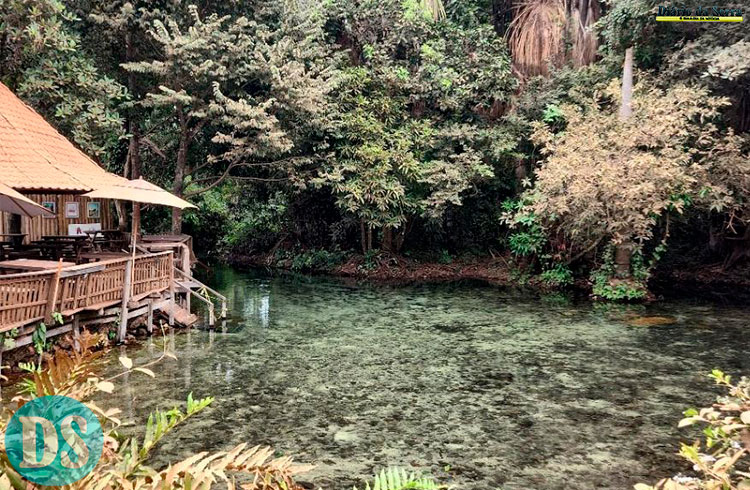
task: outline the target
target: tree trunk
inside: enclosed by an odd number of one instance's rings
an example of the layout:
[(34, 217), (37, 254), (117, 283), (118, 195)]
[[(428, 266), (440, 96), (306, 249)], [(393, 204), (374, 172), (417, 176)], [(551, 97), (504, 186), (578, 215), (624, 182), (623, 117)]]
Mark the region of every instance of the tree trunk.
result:
[[(627, 121), (632, 115), (633, 66), (633, 47), (626, 48), (623, 70), (621, 96), (621, 104), (619, 112), (619, 117), (621, 121)], [(631, 274), (630, 265), (633, 247), (632, 243), (628, 241), (624, 241), (617, 245), (615, 251), (615, 273), (618, 278), (629, 278)]]
[(524, 158), (520, 157), (516, 159), (515, 167), (514, 171), (516, 179), (519, 183), (519, 187), (523, 188), (521, 182), (526, 179), (528, 175), (526, 164)]
[[(135, 120), (137, 112), (137, 108), (132, 108), (128, 113), (128, 130), (131, 136), (130, 138), (123, 176), (128, 179), (138, 179), (141, 175), (140, 139), (139, 125)], [(128, 228), (128, 224), (126, 207), (122, 201), (115, 201), (115, 206), (118, 217), (118, 229), (123, 232)], [(134, 49), (130, 27), (127, 27), (125, 34), (125, 62), (130, 62), (135, 61)], [(128, 90), (133, 97), (137, 97), (135, 73), (129, 71), (127, 76)]]
[(388, 252), (394, 252), (394, 239), (393, 228), (389, 226), (385, 226), (382, 231), (383, 233), (383, 237), (381, 245), (381, 250)]
[[(189, 131), (187, 127), (182, 127), (176, 160), (174, 181), (173, 182), (173, 193), (179, 197), (183, 197), (184, 181), (187, 169), (187, 161), (189, 141)], [(173, 208), (172, 213), (172, 232), (175, 234), (182, 234), (182, 210), (178, 208)]]
[(394, 242), (394, 248), (396, 253), (400, 253), (402, 249), (405, 239), (407, 227), (405, 223), (397, 232)]
[(633, 244), (631, 243), (622, 243), (616, 246), (614, 259), (615, 265), (615, 277), (622, 279), (626, 279), (630, 277), (631, 273), (630, 266)]
[(623, 70), (621, 96), (621, 104), (619, 112), (619, 117), (622, 122), (628, 119), (632, 116), (632, 101), (633, 79), (633, 47), (626, 48)]
[(371, 225), (368, 225), (367, 230), (367, 250), (370, 251), (372, 250), (373, 234), (373, 229)]
[(367, 242), (366, 227), (364, 219), (360, 219), (360, 232), (361, 246), (363, 255), (367, 253)]

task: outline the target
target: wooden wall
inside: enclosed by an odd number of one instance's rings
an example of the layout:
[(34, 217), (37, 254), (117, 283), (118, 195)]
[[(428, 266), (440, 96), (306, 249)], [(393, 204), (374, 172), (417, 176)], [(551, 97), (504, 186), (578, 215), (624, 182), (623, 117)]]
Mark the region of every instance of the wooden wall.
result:
[[(101, 223), (102, 229), (114, 229), (116, 220), (110, 200), (98, 199), (90, 199), (81, 195), (63, 194), (24, 194), (29, 198), (38, 203), (47, 202), (56, 202), (55, 218), (37, 217), (31, 219), (22, 217), (21, 232), (27, 234), (26, 243), (36, 240), (40, 240), (43, 235), (68, 235), (68, 224), (79, 223)], [(65, 207), (67, 202), (78, 202), (79, 218), (65, 218)], [(88, 202), (100, 202), (100, 218), (87, 218), (87, 206)], [(9, 233), (9, 223), (10, 215), (0, 212), (0, 233)]]

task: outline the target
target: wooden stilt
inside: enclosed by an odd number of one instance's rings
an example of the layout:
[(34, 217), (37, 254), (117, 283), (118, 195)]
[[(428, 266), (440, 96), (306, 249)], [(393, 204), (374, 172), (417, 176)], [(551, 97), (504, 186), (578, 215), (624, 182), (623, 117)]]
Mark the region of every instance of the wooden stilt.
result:
[(148, 299), (148, 303), (147, 324), (147, 329), (150, 336), (153, 332), (153, 300)]
[(128, 260), (125, 265), (123, 295), (121, 306), (121, 314), (118, 335), (118, 341), (123, 342), (125, 339), (127, 334), (128, 312), (128, 305), (130, 298), (131, 285), (133, 260)]
[(73, 316), (72, 326), (73, 344), (76, 351), (80, 352), (81, 348), (80, 339), (80, 322), (79, 315), (77, 314)]
[(174, 321), (176, 305), (175, 298), (175, 281), (174, 268), (173, 265), (170, 269), (169, 289), (170, 303), (169, 318), (168, 322), (170, 327), (174, 327)]

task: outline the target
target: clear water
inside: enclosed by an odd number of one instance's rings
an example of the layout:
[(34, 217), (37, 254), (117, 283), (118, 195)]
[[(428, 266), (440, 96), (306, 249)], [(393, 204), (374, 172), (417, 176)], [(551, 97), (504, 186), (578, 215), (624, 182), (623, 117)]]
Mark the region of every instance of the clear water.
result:
[[(549, 489), (630, 488), (638, 481), (651, 481), (688, 469), (674, 454), (680, 441), (696, 437), (695, 429), (675, 428), (684, 408), (709, 403), (718, 393), (704, 374), (716, 366), (732, 373), (750, 373), (750, 331), (746, 308), (672, 301), (651, 306), (609, 307), (557, 297), (537, 298), (491, 286), (464, 284), (395, 287), (349, 284), (333, 279), (298, 277), (267, 277), (221, 269), (213, 282), (231, 299), (231, 320), (214, 332), (198, 330), (169, 336), (179, 359), (158, 364), (156, 380), (132, 374), (113, 395), (102, 401), (123, 407), (125, 419), (144, 421), (149, 411), (182, 403), (188, 392), (217, 398), (212, 407), (171, 434), (157, 451), (158, 461), (169, 461), (196, 451), (227, 449), (243, 441), (268, 445), (318, 467), (300, 479), (325, 489), (349, 489), (382, 466), (397, 465), (431, 473), (464, 489)], [(639, 315), (675, 316), (674, 325), (635, 328), (627, 322)], [(158, 340), (126, 351), (139, 364), (159, 355)], [(115, 351), (110, 361), (114, 371), (117, 363)]]

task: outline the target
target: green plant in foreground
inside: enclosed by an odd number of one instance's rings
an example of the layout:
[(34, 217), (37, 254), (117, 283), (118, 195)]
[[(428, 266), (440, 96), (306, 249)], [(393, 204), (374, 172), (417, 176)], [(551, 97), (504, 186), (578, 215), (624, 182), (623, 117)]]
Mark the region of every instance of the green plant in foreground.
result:
[[(367, 481), (363, 490), (433, 490), (444, 489), (448, 487), (438, 485), (432, 478), (423, 476), (418, 476), (414, 473), (407, 473), (403, 468), (389, 468), (386, 470), (382, 470), (380, 474), (375, 475), (372, 486)], [(356, 486), (353, 490), (358, 490)]]
[[(12, 403), (4, 406), (0, 419), (0, 430), (4, 431), (13, 414), (13, 408), (35, 398), (47, 395), (64, 395), (83, 402), (97, 415), (104, 431), (105, 451), (91, 473), (66, 487), (72, 490), (130, 489), (157, 490), (181, 489), (208, 490), (212, 488), (237, 488), (234, 477), (245, 474), (249, 481), (241, 486), (245, 490), (303, 490), (294, 480), (295, 475), (311, 467), (294, 464), (290, 457), (275, 457), (272, 448), (241, 444), (227, 451), (212, 453), (204, 452), (193, 454), (162, 469), (151, 467), (149, 461), (151, 452), (161, 439), (181, 423), (205, 409), (214, 401), (211, 397), (195, 400), (189, 394), (186, 409), (157, 410), (148, 417), (143, 438), (123, 438), (116, 430), (123, 425), (117, 417), (121, 411), (115, 407), (104, 410), (90, 400), (96, 392), (112, 393), (115, 389), (114, 381), (121, 376), (138, 372), (153, 377), (154, 373), (148, 368), (165, 358), (174, 356), (165, 349), (160, 358), (140, 366), (134, 366), (132, 360), (126, 357), (119, 358), (126, 371), (107, 379), (99, 377), (96, 370), (104, 351), (98, 348), (103, 344), (103, 336), (84, 332), (80, 339), (81, 352), (58, 349), (52, 354), (44, 354), (45, 366), (27, 365), (29, 375), (23, 383), (21, 392)], [(41, 487), (23, 480), (11, 465), (2, 446), (0, 450), (0, 489), (33, 490)]]
[(692, 444), (682, 444), (679, 455), (693, 465), (695, 476), (678, 475), (659, 481), (654, 487), (640, 483), (634, 486), (636, 490), (750, 490), (750, 378), (743, 377), (736, 383), (732, 383), (732, 378), (721, 371), (715, 369), (709, 376), (719, 385), (725, 388), (728, 393), (717, 398), (716, 403), (709, 407), (699, 409), (690, 409), (684, 412), (685, 417), (677, 425), (682, 428), (700, 423), (703, 427), (703, 441), (698, 440)]

